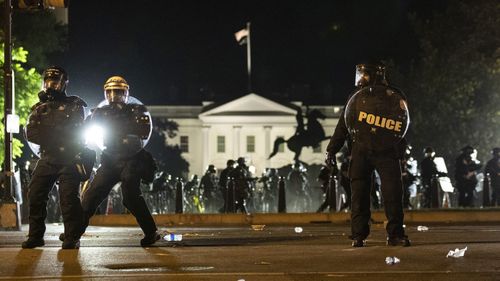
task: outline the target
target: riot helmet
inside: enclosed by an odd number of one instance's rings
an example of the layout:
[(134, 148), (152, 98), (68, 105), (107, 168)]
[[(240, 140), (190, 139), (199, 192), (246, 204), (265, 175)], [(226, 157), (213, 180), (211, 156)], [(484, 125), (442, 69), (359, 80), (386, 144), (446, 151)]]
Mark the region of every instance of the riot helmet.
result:
[(361, 63), (356, 65), (355, 86), (361, 88), (366, 86), (379, 84), (388, 85), (385, 76), (385, 64), (379, 61), (377, 62), (373, 62)]
[(212, 164), (210, 164), (207, 169), (206, 173), (216, 173), (216, 169), (214, 165)]
[(470, 145), (466, 145), (468, 146), (463, 147), (461, 150), (462, 153), (466, 155), (471, 155), (473, 154), (475, 149)]
[(427, 157), (434, 157), (435, 153), (434, 149), (431, 147), (426, 147), (424, 150), (424, 156)]
[(231, 159), (229, 160), (227, 160), (226, 165), (228, 167), (234, 168), (235, 161)]
[(65, 92), (67, 85), (69, 81), (67, 72), (61, 67), (57, 66), (51, 66), (44, 70), (42, 75), (43, 79), (43, 89), (46, 93), (50, 94), (54, 92), (59, 94)]
[(243, 157), (239, 157), (237, 160), (237, 164), (241, 166), (245, 166), (246, 164), (246, 159)]
[(104, 91), (105, 99), (110, 103), (127, 103), (129, 95), (129, 86), (126, 80), (119, 76), (113, 76), (108, 79), (104, 85)]
[(500, 147), (496, 147), (491, 150), (492, 156), (496, 158), (500, 158)]

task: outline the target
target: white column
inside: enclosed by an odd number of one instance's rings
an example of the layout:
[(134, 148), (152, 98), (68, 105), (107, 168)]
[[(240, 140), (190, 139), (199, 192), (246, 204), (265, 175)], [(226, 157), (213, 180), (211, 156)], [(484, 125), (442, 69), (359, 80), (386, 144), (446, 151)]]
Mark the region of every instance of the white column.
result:
[(202, 157), (202, 161), (201, 174), (203, 174), (204, 170), (205, 170), (209, 163), (209, 155), (210, 145), (209, 132), (210, 126), (203, 126), (202, 129), (202, 150), (203, 148)]
[(233, 126), (233, 159), (237, 159), (237, 158), (242, 156), (240, 151), (241, 143), (241, 126)]
[(264, 156), (266, 160), (265, 161), (266, 168), (272, 167), (271, 166), (271, 162), (269, 158), (269, 156), (271, 152), (271, 132), (272, 126), (264, 126), (265, 134), (265, 154)]

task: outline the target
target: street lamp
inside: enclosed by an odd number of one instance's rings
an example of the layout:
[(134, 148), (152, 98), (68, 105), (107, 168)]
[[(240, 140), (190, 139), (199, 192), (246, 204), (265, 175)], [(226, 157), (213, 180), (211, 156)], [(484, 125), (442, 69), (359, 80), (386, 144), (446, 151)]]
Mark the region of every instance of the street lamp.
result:
[(14, 106), (12, 58), (12, 32), (11, 28), (12, 22), (12, 8), (28, 10), (34, 10), (52, 8), (66, 8), (70, 0), (4, 0), (4, 63), (3, 67), (4, 73), (4, 160), (3, 174), (4, 176), (4, 195), (0, 202), (0, 228), (21, 230), (20, 212), (18, 204), (14, 199), (12, 192), (13, 180), (12, 146), (13, 138), (12, 134), (17, 131), (13, 128), (18, 126), (18, 118), (15, 114), (14, 110)]

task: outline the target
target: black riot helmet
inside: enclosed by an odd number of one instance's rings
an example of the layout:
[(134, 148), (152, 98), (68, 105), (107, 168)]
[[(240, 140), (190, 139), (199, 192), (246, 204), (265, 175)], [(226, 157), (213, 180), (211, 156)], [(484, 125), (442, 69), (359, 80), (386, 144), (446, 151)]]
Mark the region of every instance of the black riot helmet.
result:
[(493, 156), (494, 157), (499, 158), (500, 156), (500, 147), (496, 147), (492, 149), (491, 152)]
[(241, 166), (245, 166), (246, 164), (246, 159), (243, 157), (239, 157), (237, 160), (237, 164)]
[(424, 150), (424, 156), (427, 157), (433, 157), (435, 154), (435, 152), (433, 148), (431, 147), (426, 147)]
[(61, 67), (57, 66), (51, 66), (44, 70), (42, 75), (43, 79), (43, 90), (48, 93), (48, 92), (65, 93), (67, 85), (69, 81), (67, 72)]
[(474, 152), (474, 148), (470, 145), (466, 145), (468, 146), (463, 147), (461, 150), (462, 153), (466, 155), (472, 155)]
[(105, 99), (110, 103), (127, 103), (129, 95), (129, 85), (126, 80), (122, 77), (118, 76), (112, 76), (106, 81), (104, 85), (104, 89)]
[(360, 88), (362, 87), (379, 84), (388, 85), (385, 76), (385, 68), (386, 68), (384, 63), (380, 61), (369, 61), (371, 62), (361, 63), (356, 65), (355, 86)]

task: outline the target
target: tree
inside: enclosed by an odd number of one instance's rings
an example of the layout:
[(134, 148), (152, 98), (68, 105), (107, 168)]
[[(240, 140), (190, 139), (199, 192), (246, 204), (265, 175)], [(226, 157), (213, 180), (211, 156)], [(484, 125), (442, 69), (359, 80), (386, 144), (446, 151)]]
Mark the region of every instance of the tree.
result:
[(16, 10), (13, 14), (13, 20), (12, 31), (14, 39), (14, 46), (23, 46), (30, 52), (30, 60), (26, 62), (29, 67), (34, 67), (40, 71), (49, 66), (49, 56), (59, 54), (66, 50), (68, 33), (66, 25), (58, 23), (56, 18), (53, 12), (49, 10), (44, 10), (33, 12), (22, 11)]
[(413, 14), (411, 18), (420, 43), (420, 55), (411, 68), (399, 81), (408, 96), (411, 113), (411, 132), (410, 141), (420, 152), (426, 146), (433, 146), (439, 155), (444, 156), (451, 164), (461, 148), (468, 144), (478, 148), (480, 158), (484, 159), (491, 148), (499, 145), (500, 133), (500, 46), (500, 2), (493, 0), (475, 1), (464, 0), (450, 2), (446, 10), (427, 19), (418, 18)]
[[(41, 83), (41, 76), (36, 72), (34, 68), (28, 69), (23, 68), (22, 64), (27, 64), (28, 52), (21, 47), (13, 49), (13, 64), (12, 64), (15, 80), (14, 84), (15, 96), (15, 112), (20, 118), (21, 125), (26, 124), (29, 113), (30, 115), (31, 106), (35, 104), (38, 100), (37, 93), (39, 92)], [(17, 157), (21, 156), (21, 151), (22, 145), (19, 139), (21, 137), (15, 135), (13, 146), (13, 156)], [(0, 147), (1, 151), (0, 158), (0, 162), (3, 162), (4, 158), (4, 134), (4, 125), (2, 121), (0, 125)], [(1, 111), (0, 115), (3, 120), (4, 116), (3, 108), (4, 104), (4, 99), (3, 68), (0, 72), (2, 79), (0, 86), (1, 95), (0, 96), (0, 107)], [(4, 54), (3, 43), (0, 52), (0, 62), (3, 66), (4, 60)]]
[(167, 143), (168, 138), (172, 138), (175, 137), (178, 129), (178, 124), (171, 120), (159, 118), (155, 118), (153, 121), (154, 127), (148, 146), (148, 150), (152, 153), (157, 162), (159, 169), (168, 173), (175, 177), (180, 177), (187, 178), (186, 176), (189, 170), (189, 164), (181, 155), (182, 152), (178, 145), (172, 146)]

